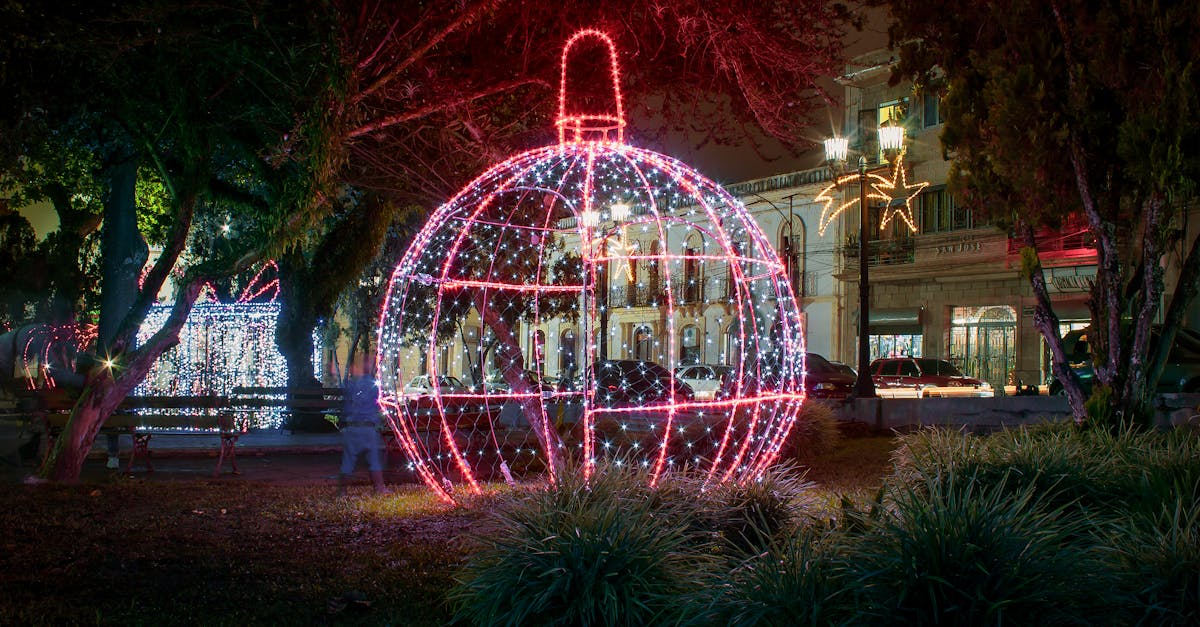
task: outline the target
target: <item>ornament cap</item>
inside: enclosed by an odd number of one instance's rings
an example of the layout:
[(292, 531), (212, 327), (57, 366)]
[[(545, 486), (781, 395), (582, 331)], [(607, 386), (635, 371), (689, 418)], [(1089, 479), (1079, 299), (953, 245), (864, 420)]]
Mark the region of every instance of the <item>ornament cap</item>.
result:
[[(564, 45), (561, 62), (561, 70), (559, 100), (559, 113), (556, 122), (560, 143), (600, 140), (612, 140), (623, 142), (623, 133), (626, 122), (624, 117), (622, 93), (620, 87), (620, 74), (615, 44), (607, 34), (597, 29), (584, 29), (575, 33)], [(584, 38), (595, 38), (607, 47), (610, 61), (613, 95), (611, 109), (606, 111), (587, 110), (577, 103), (569, 103), (567, 90), (568, 60), (573, 47)]]

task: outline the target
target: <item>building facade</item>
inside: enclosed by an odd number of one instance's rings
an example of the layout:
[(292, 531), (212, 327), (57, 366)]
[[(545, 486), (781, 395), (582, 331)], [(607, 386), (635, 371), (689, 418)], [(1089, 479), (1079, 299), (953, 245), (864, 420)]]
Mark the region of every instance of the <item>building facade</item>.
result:
[[(912, 228), (896, 218), (883, 230), (879, 226), (884, 213), (894, 213), (897, 201), (871, 201), (870, 222), (860, 231), (858, 211), (847, 211), (840, 218), (840, 230), (825, 232), (837, 251), (835, 257), (839, 331), (829, 353), (835, 358), (852, 359), (857, 348), (858, 258), (859, 232), (865, 233), (870, 267), (870, 356), (908, 355), (949, 359), (966, 373), (990, 382), (998, 391), (1019, 381), (1026, 385), (1043, 382), (1049, 369), (1045, 344), (1032, 322), (1034, 302), (1028, 280), (1020, 275), (1020, 243), (954, 197), (945, 186), (950, 163), (943, 158), (939, 138), (942, 128), (937, 91), (915, 91), (910, 84), (887, 85), (893, 61), (891, 52), (881, 51), (858, 57), (838, 81), (844, 88), (843, 130), (850, 141), (852, 161), (862, 154), (872, 170), (890, 178), (897, 174), (878, 147), (876, 130), (883, 124), (900, 125), (907, 131), (902, 166), (908, 184), (929, 183), (911, 202)], [(1061, 230), (1038, 232), (1038, 246), (1055, 310), (1065, 331), (1088, 324), (1087, 297), (1095, 272), (1096, 255), (1084, 224), (1067, 222)], [(860, 194), (857, 183), (836, 191), (839, 204)]]

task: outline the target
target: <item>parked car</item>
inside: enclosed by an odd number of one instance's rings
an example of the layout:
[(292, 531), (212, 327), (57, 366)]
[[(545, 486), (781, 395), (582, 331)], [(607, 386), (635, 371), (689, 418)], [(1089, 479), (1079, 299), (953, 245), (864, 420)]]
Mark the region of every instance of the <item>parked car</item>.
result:
[[(803, 384), (809, 398), (820, 399), (843, 400), (852, 393), (856, 377), (841, 371), (821, 355), (814, 353), (805, 353), (806, 373)], [(722, 384), (716, 395), (716, 399), (727, 399), (739, 394), (746, 396), (755, 394), (761, 389), (769, 393), (780, 392), (779, 377), (772, 373), (759, 375), (753, 372), (744, 372), (740, 384), (736, 377), (736, 369)]]
[(657, 363), (633, 360), (609, 360), (596, 362), (593, 369), (594, 385), (594, 397), (597, 403), (603, 406), (645, 406), (669, 402), (673, 393), (675, 402), (685, 402), (694, 400), (695, 396), (692, 388), (677, 379), (665, 368)]
[[(484, 380), (483, 388), (486, 393), (510, 393), (511, 387), (505, 378), (503, 372), (497, 370), (490, 373)], [(539, 377), (537, 373), (526, 369), (523, 374), (524, 380), (531, 390), (542, 392), (549, 392), (555, 390), (555, 385), (548, 380), (544, 378)]]
[(856, 380), (856, 376), (852, 369), (848, 374), (820, 355), (813, 353), (806, 353), (806, 365), (805, 388), (809, 398), (841, 400), (849, 397), (853, 390)]
[[(1161, 393), (1200, 393), (1200, 333), (1191, 329), (1179, 328), (1158, 382), (1157, 391)], [(1095, 376), (1089, 338), (1090, 328), (1069, 331), (1062, 339), (1069, 366), (1080, 377), (1086, 395), (1090, 393)], [(1051, 372), (1048, 383), (1048, 392), (1052, 395), (1061, 395), (1065, 393), (1062, 383)], [(1158, 342), (1161, 326), (1156, 324), (1152, 329), (1152, 342)]]
[(675, 377), (680, 381), (686, 384), (692, 389), (697, 400), (710, 400), (714, 399), (723, 382), (733, 370), (733, 366), (725, 365), (703, 364), (692, 364), (694, 365), (679, 366), (674, 370)]
[[(418, 395), (428, 395), (433, 393), (434, 386), (430, 376), (426, 375), (419, 375), (411, 380), (403, 389), (403, 394)], [(458, 378), (447, 375), (439, 375), (437, 389), (440, 394), (460, 394), (467, 393), (468, 389)]]
[(989, 383), (966, 375), (947, 360), (905, 357), (901, 358), (881, 358), (871, 362), (870, 369), (877, 394), (883, 397), (994, 397), (994, 391)]
[(836, 369), (852, 377), (857, 378), (857, 371), (851, 366), (841, 362), (833, 361), (829, 361), (830, 365)]

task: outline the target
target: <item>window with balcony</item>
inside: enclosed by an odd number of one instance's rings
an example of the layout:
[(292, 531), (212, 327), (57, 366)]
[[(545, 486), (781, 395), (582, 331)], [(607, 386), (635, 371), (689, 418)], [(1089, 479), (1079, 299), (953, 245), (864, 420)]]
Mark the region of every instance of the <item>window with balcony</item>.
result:
[(989, 225), (991, 221), (977, 217), (970, 207), (960, 204), (943, 187), (923, 192), (916, 200), (915, 211), (919, 224), (919, 233), (935, 233), (976, 228)]
[(655, 302), (660, 302), (663, 300), (661, 296), (662, 290), (661, 270), (662, 266), (660, 259), (662, 252), (662, 246), (660, 242), (656, 241), (651, 243), (650, 250), (653, 259), (648, 260), (648, 290)]
[(684, 250), (684, 261), (682, 295), (682, 301), (687, 304), (701, 301), (703, 291), (703, 278), (701, 274), (701, 267), (700, 258), (703, 242), (701, 237), (698, 233), (694, 233), (688, 237), (686, 246)]
[(793, 293), (799, 298), (807, 295), (804, 282), (805, 268), (804, 257), (806, 244), (805, 240), (806, 234), (804, 222), (800, 218), (795, 218), (781, 227), (779, 252), (786, 267)]

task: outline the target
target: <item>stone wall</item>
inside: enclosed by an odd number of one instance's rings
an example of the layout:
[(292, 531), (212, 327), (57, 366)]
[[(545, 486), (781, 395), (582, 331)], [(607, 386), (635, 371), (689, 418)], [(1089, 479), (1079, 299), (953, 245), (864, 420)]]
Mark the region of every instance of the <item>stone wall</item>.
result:
[[(1069, 420), (1071, 415), (1066, 398), (1062, 396), (1012, 396), (989, 398), (870, 399), (849, 402), (836, 410), (841, 420), (863, 422), (877, 431), (892, 431), (905, 432), (928, 426), (938, 426), (960, 428), (973, 432), (985, 433), (1011, 427), (1035, 424), (1040, 422)], [(1157, 398), (1155, 424), (1161, 427), (1191, 422), (1200, 425), (1200, 394), (1163, 394)]]

